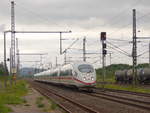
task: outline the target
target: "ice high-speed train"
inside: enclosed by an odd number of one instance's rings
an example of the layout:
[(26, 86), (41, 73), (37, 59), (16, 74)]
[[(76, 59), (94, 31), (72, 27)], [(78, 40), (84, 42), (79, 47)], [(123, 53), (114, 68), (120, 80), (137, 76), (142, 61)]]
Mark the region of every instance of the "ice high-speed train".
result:
[(49, 70), (35, 74), (34, 75), (34, 80), (38, 81), (51, 82), (49, 83), (61, 84), (66, 86), (70, 86), (75, 87), (79, 89), (87, 89), (89, 90), (96, 85), (96, 73), (94, 68), (91, 64), (84, 62), (75, 62), (73, 63), (72, 63), (57, 67), (57, 68)]

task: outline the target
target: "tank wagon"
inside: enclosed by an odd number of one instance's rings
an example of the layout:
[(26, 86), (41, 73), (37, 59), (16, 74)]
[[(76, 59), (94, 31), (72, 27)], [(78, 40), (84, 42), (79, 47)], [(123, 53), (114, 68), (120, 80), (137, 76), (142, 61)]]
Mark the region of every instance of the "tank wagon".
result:
[(84, 62), (76, 62), (72, 63), (57, 67), (57, 68), (45, 71), (40, 73), (34, 74), (34, 80), (39, 81), (48, 82), (56, 84), (59, 84), (71, 87), (75, 87), (79, 89), (83, 89), (90, 90), (96, 85), (96, 73), (94, 68), (91, 64)]
[[(116, 82), (125, 83), (132, 83), (133, 81), (133, 73), (132, 69), (128, 69), (130, 70), (119, 70), (115, 72), (115, 78)], [(143, 84), (148, 83), (150, 83), (150, 68), (140, 68), (142, 69), (138, 69), (137, 72), (137, 78), (139, 82), (139, 83)]]

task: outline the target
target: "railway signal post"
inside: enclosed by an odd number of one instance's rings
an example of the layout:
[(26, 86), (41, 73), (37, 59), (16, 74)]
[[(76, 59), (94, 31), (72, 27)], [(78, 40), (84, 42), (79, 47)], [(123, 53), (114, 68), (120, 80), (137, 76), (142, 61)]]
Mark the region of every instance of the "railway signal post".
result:
[(105, 85), (104, 81), (105, 83), (106, 70), (105, 66), (106, 68), (106, 56), (107, 52), (106, 47), (106, 32), (101, 32), (101, 36), (102, 50), (102, 60), (103, 74), (103, 82), (102, 86), (104, 89), (104, 83)]

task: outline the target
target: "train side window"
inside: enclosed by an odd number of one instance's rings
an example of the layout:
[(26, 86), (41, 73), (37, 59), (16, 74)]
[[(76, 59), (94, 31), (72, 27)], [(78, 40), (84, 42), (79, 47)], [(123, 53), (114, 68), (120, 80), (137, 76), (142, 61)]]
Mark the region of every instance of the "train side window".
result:
[(56, 72), (55, 75), (56, 77), (58, 74), (58, 72)]
[(53, 76), (56, 76), (56, 72), (54, 72)]
[(72, 75), (72, 70), (70, 70), (70, 74), (72, 77), (73, 73)]
[(64, 72), (64, 76), (67, 76), (68, 74), (68, 70), (65, 70)]
[(65, 71), (60, 71), (60, 76), (72, 76), (72, 70), (63, 70)]
[(54, 72), (53, 76), (57, 76), (57, 72)]
[(71, 70), (66, 70), (65, 73), (66, 76), (71, 76), (71, 72), (72, 74)]
[(60, 76), (64, 76), (64, 71), (61, 71)]
[(68, 70), (68, 75), (72, 76), (72, 70), (70, 70), (72, 69)]

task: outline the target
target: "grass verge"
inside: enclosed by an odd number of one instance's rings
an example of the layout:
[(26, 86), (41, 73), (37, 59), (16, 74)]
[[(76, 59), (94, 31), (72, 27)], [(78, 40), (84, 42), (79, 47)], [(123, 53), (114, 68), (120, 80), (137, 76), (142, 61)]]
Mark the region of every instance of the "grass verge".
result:
[[(113, 84), (105, 84), (105, 86), (103, 87), (113, 89), (123, 90), (136, 92), (149, 93), (150, 93), (150, 89), (144, 88), (141, 86), (125, 85)], [(101, 84), (97, 84), (97, 87), (102, 87), (102, 85)]]
[[(17, 83), (12, 85), (8, 84), (7, 83), (7, 87), (1, 87), (0, 90), (0, 113), (7, 113), (13, 111), (8, 107), (7, 106), (8, 104), (12, 104), (17, 105), (15, 104), (20, 104), (24, 103), (24, 99), (22, 98), (21, 97), (26, 95), (28, 91), (27, 87), (27, 83), (26, 82), (22, 80), (19, 80), (15, 82)], [(4, 84), (4, 80), (6, 80), (7, 78), (8, 82), (10, 78), (6, 77), (0, 77), (0, 80), (1, 84)]]
[(43, 99), (43, 97), (39, 97), (36, 99), (36, 103), (37, 107), (42, 108), (45, 106), (43, 102), (44, 97)]
[(45, 112), (52, 112), (56, 110), (56, 112), (58, 108), (60, 111), (60, 109), (57, 104), (50, 99), (49, 100), (49, 105), (45, 108), (42, 110)]

